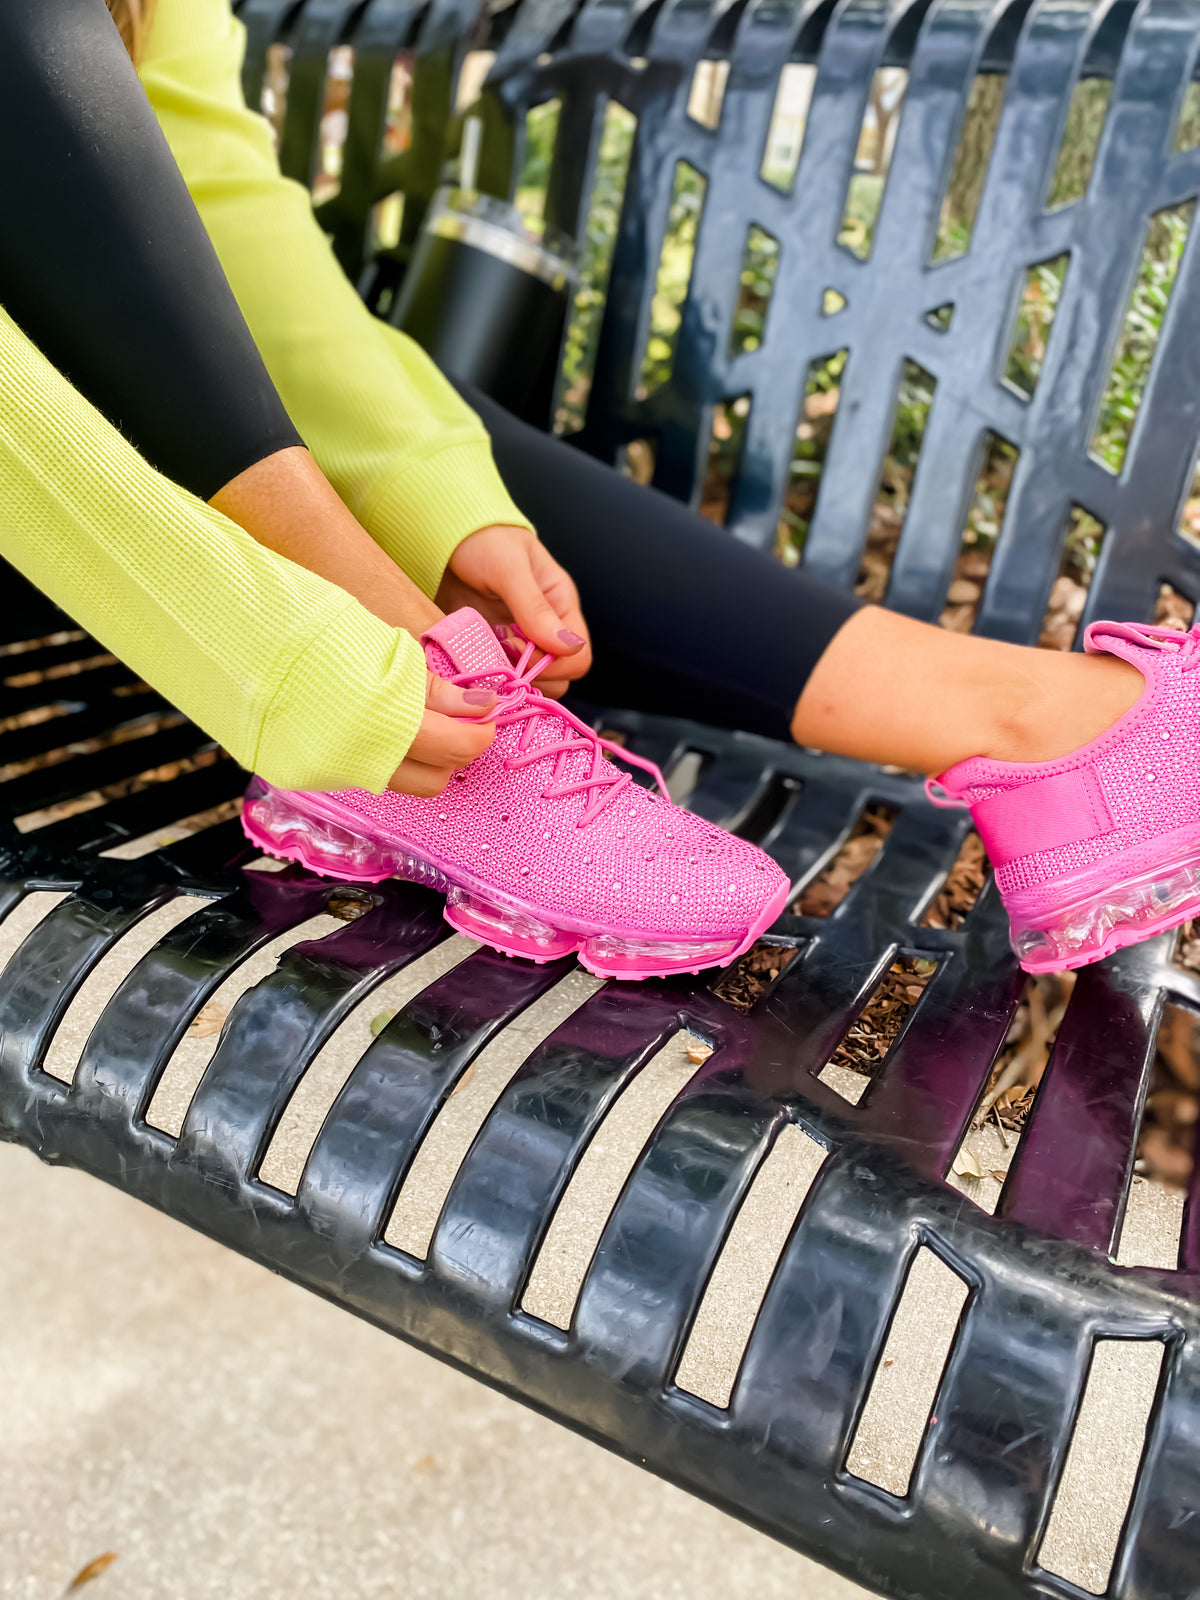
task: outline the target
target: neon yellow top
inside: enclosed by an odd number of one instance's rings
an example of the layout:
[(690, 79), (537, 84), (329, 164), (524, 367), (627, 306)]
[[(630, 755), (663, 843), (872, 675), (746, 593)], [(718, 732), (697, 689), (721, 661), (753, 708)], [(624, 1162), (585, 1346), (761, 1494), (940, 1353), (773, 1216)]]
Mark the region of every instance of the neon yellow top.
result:
[[(240, 528), (160, 474), (57, 372), (4, 311), (0, 311), (0, 552), (246, 765), (283, 787), (383, 789), (411, 743), (423, 710), (426, 665), (417, 641), (378, 619), (344, 591), (258, 544)], [(160, 0), (142, 78), (285, 405), (317, 459), (348, 505), (382, 547), (432, 597), (454, 545), (476, 529), (496, 522), (529, 526), (502, 487), (482, 425), (414, 344), (370, 316), (333, 259), (302, 189), (280, 178), (267, 124), (245, 110), (239, 91), (243, 34), (224, 0)]]
[(452, 549), (470, 533), (493, 523), (529, 526), (499, 480), (484, 427), (416, 344), (369, 314), (343, 273), (315, 221), (307, 191), (280, 175), (267, 122), (245, 108), (240, 83), (245, 31), (231, 14), (228, 0), (160, 0), (139, 68), (144, 86), (284, 405), (315, 457), (347, 506), (388, 554), (428, 594), (433, 595)]
[(318, 789), (361, 785), (381, 792), (416, 732), (424, 700), (425, 674), (421, 648), (410, 635), (386, 625), (339, 588), (267, 549), (210, 507), (154, 470), (106, 419), (52, 366), (5, 312), (0, 312), (0, 553), (242, 762), (281, 786)]

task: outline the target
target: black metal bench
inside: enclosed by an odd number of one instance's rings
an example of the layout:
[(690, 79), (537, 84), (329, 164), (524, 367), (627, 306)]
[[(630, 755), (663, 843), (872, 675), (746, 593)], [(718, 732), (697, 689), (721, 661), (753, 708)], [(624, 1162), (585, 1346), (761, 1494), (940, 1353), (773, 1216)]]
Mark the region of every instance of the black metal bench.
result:
[[(165, 1067), (195, 1016), (236, 965), (340, 894), (296, 869), (252, 874), (237, 822), (227, 818), (157, 849), (155, 830), (232, 800), (245, 776), (153, 698), (129, 698), (132, 675), (109, 660), (57, 677), (99, 651), (78, 634), (12, 654), (71, 625), (7, 572), (0, 604), (0, 763), (7, 772), (0, 850), (0, 920), (38, 891), (67, 891), (15, 947), (0, 977), (0, 1132), (44, 1157), (91, 1171), (883, 1592), (931, 1600), (1081, 1593), (1047, 1567), (1042, 1546), (1098, 1340), (1162, 1348), (1162, 1369), (1108, 1592), (1125, 1600), (1194, 1596), (1200, 1583), (1200, 1209), (1187, 1199), (1177, 1269), (1115, 1265), (1159, 1018), (1168, 1001), (1200, 1008), (1200, 981), (1173, 965), (1169, 935), (1082, 973), (993, 1216), (947, 1181), (1023, 989), (991, 885), (957, 931), (921, 925), (968, 832), (964, 817), (932, 811), (910, 777), (705, 728), (607, 711), (604, 722), (668, 767), (700, 753), (692, 806), (763, 841), (800, 886), (822, 872), (870, 800), (898, 808), (885, 848), (831, 917), (786, 915), (771, 938), (796, 956), (747, 1014), (728, 1005), (712, 977), (601, 989), (536, 1048), (504, 1088), (453, 1179), (424, 1256), (384, 1237), (399, 1192), (428, 1131), (484, 1046), (568, 972), (476, 953), (406, 1004), (358, 1061), (326, 1114), (293, 1196), (258, 1173), (305, 1070), (352, 1007), (446, 936), (437, 898), (400, 882), (359, 897), (345, 928), (294, 948), (236, 1004), (176, 1134), (146, 1118)], [(886, 603), (936, 620), (956, 570), (972, 487), (989, 431), (1021, 452), (975, 626), (997, 637), (1036, 640), (1075, 507), (1105, 527), (1084, 616), (1151, 617), (1162, 584), (1200, 596), (1200, 550), (1177, 530), (1200, 435), (1200, 256), (1189, 238), (1120, 474), (1092, 459), (1088, 443), (1152, 215), (1200, 195), (1200, 149), (1172, 145), (1200, 44), (1199, 0), (883, 3), (619, 4), (526, 0), (482, 22), (462, 0), (244, 0), (252, 100), (273, 41), (292, 49), (281, 153), (292, 175), (311, 178), (330, 47), (356, 51), (341, 189), (321, 210), (344, 264), (385, 309), (442, 166), (457, 74), (469, 46), (496, 50), (485, 93), (485, 183), (503, 193), (516, 177), (526, 110), (552, 97), (562, 102), (545, 214), (574, 232), (587, 210), (599, 117), (609, 96), (639, 116), (581, 445), (613, 462), (631, 441), (655, 441), (654, 482), (680, 497), (699, 494), (714, 407), (751, 399), (726, 517), (732, 535), (765, 545), (775, 537), (811, 364), (846, 349), (837, 418), (803, 558), (834, 583), (856, 581), (905, 361), (937, 381)], [(619, 1191), (565, 1329), (524, 1302), (556, 1209), (597, 1130), (648, 1061), (683, 1028), (716, 1047), (663, 1113)], [(689, 1340), (764, 1161), (794, 1129), (824, 1155), (773, 1271), (726, 1404), (688, 1390)], [(852, 1450), (918, 1252), (939, 1257), (966, 1295), (907, 1487), (866, 1481)], [(668, 381), (640, 398), (638, 376), (676, 167), (682, 160), (706, 179), (703, 217)], [(1007, 92), (969, 250), (930, 261), (967, 93), (979, 73), (1008, 74)], [(937, 966), (858, 1104), (820, 1075), (878, 983), (904, 952)], [(837, 243), (869, 88), (883, 66), (908, 71), (902, 115), (869, 253)], [(95, 1021), (73, 1073), (46, 1070), (56, 1029), (90, 973), (144, 918), (183, 893), (208, 902), (143, 956)], [(1058, 210), (1043, 206), (1074, 83), (1112, 79), (1111, 99), (1086, 194)], [(1032, 395), (1001, 377), (1026, 270), (1069, 254), (1066, 278)], [(817, 64), (800, 161), (787, 193), (759, 175), (782, 67)], [(778, 242), (775, 283), (760, 346), (729, 353), (748, 225)], [(413, 62), (413, 142), (380, 177), (379, 140), (395, 54)], [(374, 262), (364, 256), (370, 208), (399, 177), (408, 191), (399, 243)], [(729, 62), (716, 129), (687, 115), (695, 68), (704, 59)], [(151, 853), (123, 861), (100, 852), (147, 833)], [(36, 764), (46, 753), (91, 740), (74, 758)]]

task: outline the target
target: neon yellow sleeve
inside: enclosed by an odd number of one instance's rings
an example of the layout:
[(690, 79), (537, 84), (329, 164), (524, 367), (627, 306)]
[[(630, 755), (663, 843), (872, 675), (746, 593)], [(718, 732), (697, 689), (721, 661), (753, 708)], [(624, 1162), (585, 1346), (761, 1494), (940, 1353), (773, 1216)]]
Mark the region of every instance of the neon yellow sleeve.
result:
[(343, 500), (380, 546), (431, 597), (450, 554), (463, 537), (489, 524), (530, 525), (507, 494), (494, 465), (488, 437), (480, 422), (415, 343), (372, 318), (338, 266), (314, 218), (307, 192), (280, 175), (267, 122), (245, 108), (239, 84), (245, 35), (225, 0), (160, 0), (140, 69), (142, 81), (275, 384), (296, 426)]
[(283, 788), (360, 787), (381, 793), (413, 739), (423, 712), (425, 665), (418, 641), (376, 618), (342, 590), (260, 545), (235, 524), (155, 471), (42, 355), (7, 314), (0, 314), (0, 552), (82, 625), (247, 766)]

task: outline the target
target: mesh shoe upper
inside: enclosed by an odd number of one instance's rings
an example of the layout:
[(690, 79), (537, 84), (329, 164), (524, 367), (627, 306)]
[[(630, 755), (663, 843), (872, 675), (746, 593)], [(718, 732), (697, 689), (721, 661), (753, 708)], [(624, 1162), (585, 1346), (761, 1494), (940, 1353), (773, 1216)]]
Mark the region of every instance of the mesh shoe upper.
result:
[(1186, 634), (1146, 625), (1099, 622), (1088, 628), (1084, 644), (1089, 653), (1110, 653), (1135, 665), (1146, 677), (1146, 689), (1132, 709), (1095, 740), (1057, 761), (1027, 765), (975, 758), (957, 764), (935, 781), (952, 799), (965, 801), (971, 808), (996, 872), (997, 885), (1003, 896), (1051, 887), (1056, 880), (1120, 856), (1125, 861), (1153, 852), (1157, 840), (1193, 828), (1200, 829), (1200, 628)]
[(604, 756), (597, 738), (534, 687), (529, 674), (515, 670), (486, 621), (466, 607), (442, 621), (424, 637), (430, 669), (451, 680), (492, 687), (501, 695), (494, 743), (435, 799), (342, 790), (333, 798), (354, 812), (363, 831), (404, 840), (417, 852), (543, 910), (550, 918), (565, 917), (610, 928), (691, 938), (739, 933), (750, 925), (786, 881), (780, 869), (763, 851), (641, 787)]

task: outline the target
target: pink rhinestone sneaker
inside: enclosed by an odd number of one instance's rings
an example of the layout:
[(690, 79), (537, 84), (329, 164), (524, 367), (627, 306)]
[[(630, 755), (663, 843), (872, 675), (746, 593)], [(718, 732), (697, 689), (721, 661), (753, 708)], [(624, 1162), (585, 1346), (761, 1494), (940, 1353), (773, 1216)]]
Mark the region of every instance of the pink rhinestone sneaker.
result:
[(1140, 624), (1096, 622), (1086, 630), (1085, 650), (1117, 656), (1140, 669), (1147, 685), (1137, 704), (1098, 738), (1059, 760), (1028, 765), (974, 758), (961, 762), (925, 786), (935, 805), (967, 804), (990, 859), (1010, 921), (1012, 946), (1024, 970), (1033, 973), (1081, 967), (1200, 914), (1200, 674), (1200, 628), (1187, 633)]
[(430, 669), (456, 684), (488, 686), (501, 696), (489, 717), (498, 729), (491, 747), (433, 799), (350, 790), (328, 793), (282, 791), (256, 778), (248, 790), (242, 823), (248, 837), (267, 853), (296, 860), (318, 873), (372, 883), (393, 875), (424, 883), (446, 894), (445, 917), (455, 929), (508, 954), (544, 962), (574, 953), (596, 976), (635, 979), (727, 965), (748, 949), (783, 910), (791, 884), (767, 854), (636, 784), (605, 757), (605, 750), (661, 776), (652, 765), (599, 738), (583, 722), (535, 688), (531, 645), (514, 665), (484, 618), (467, 607), (443, 619), (423, 637)]

